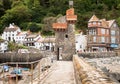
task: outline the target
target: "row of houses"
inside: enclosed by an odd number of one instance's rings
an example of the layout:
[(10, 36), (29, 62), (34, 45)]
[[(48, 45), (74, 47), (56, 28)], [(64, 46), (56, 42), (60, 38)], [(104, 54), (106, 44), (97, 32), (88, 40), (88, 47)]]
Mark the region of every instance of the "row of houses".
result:
[[(2, 35), (2, 39), (3, 39), (5, 40), (0, 42), (2, 43), (0, 45), (2, 46), (1, 49), (2, 47), (1, 51), (3, 52), (9, 48), (5, 47), (9, 44), (8, 43), (7, 41), (11, 41), (17, 43), (17, 44), (21, 44), (27, 46), (35, 48), (42, 50), (47, 50), (54, 51), (55, 43), (55, 38), (53, 35), (51, 38), (51, 36), (43, 38), (40, 34), (33, 34), (28, 31), (21, 31), (21, 29), (17, 26), (14, 24), (10, 24), (8, 28), (7, 26), (4, 30)], [(82, 50), (86, 48), (86, 44), (88, 43), (85, 42), (86, 36), (87, 35), (77, 34), (76, 35), (76, 50), (84, 51)], [(85, 39), (81, 41), (80, 39), (82, 39), (80, 38)], [(3, 45), (4, 43), (4, 47)]]
[[(106, 19), (100, 19), (93, 15), (88, 22), (88, 26), (87, 35), (80, 34), (76, 34), (75, 37), (76, 51), (80, 51), (81, 52), (88, 50), (89, 51), (107, 51), (112, 50), (116, 48), (119, 48), (120, 40), (120, 30), (118, 26), (116, 21), (115, 20), (111, 20), (107, 21)], [(3, 32), (2, 37), (3, 40), (4, 38), (4, 41), (0, 41), (0, 47), (1, 45), (0, 49), (4, 50), (5, 50), (9, 49), (6, 46), (9, 43), (6, 43), (6, 41), (13, 41), (13, 42), (27, 46), (36, 48), (42, 50), (49, 50), (54, 51), (55, 43), (55, 37), (48, 37), (44, 38), (39, 34), (33, 34), (28, 31), (21, 31), (21, 29), (17, 26), (14, 24), (10, 24), (9, 27), (6, 27)], [(5, 42), (5, 46), (4, 49), (3, 48), (3, 42)]]
[[(51, 50), (55, 49), (52, 47), (55, 46), (55, 38), (53, 37), (48, 37), (44, 38), (39, 34), (32, 34), (31, 32), (27, 31), (21, 31), (21, 29), (13, 23), (14, 24), (10, 24), (9, 27), (7, 27), (5, 28), (1, 37), (1, 38), (5, 40), (3, 41), (2, 41), (0, 45), (3, 46), (2, 43), (5, 43), (6, 41), (10, 41), (14, 42), (18, 44), (20, 44), (31, 47), (43, 50), (49, 50), (53, 49)], [(7, 48), (5, 49), (1, 49), (2, 51), (7, 50)], [(49, 47), (48, 45), (49, 43)]]

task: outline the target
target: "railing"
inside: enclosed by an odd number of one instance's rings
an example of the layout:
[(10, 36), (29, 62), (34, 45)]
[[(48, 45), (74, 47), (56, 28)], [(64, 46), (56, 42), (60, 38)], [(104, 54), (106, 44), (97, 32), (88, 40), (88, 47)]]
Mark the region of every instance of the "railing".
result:
[[(39, 82), (48, 74), (48, 70), (49, 70), (53, 63), (53, 60), (52, 59), (54, 58), (48, 57), (44, 58), (43, 58), (40, 60), (32, 62), (8, 62), (0, 64), (2, 71), (0, 75), (0, 84), (33, 84), (35, 82)], [(22, 70), (22, 74), (11, 74), (11, 71), (15, 69), (14, 68), (18, 69), (22, 69), (22, 68), (18, 66), (27, 66), (27, 70)], [(10, 67), (8, 72), (6, 72), (5, 73), (4, 68), (3, 66), (6, 65), (13, 66), (15, 67)], [(20, 80), (19, 81), (19, 76), (22, 76), (22, 79)], [(15, 78), (14, 81), (12, 81), (13, 79), (11, 78)], [(23, 69), (25, 69), (24, 67)]]

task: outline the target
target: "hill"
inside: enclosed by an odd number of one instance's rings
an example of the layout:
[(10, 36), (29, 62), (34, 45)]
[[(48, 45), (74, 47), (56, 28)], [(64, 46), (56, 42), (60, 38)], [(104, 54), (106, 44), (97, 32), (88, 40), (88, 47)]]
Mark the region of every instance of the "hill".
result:
[[(66, 11), (69, 7), (68, 2), (69, 4), (68, 0), (0, 0), (0, 32), (1, 34), (3, 30), (7, 25), (8, 27), (9, 23), (14, 23), (19, 26), (24, 30), (28, 30), (29, 29), (34, 32), (36, 32), (41, 31), (43, 35), (44, 34), (54, 34), (52, 30), (51, 31), (51, 27), (49, 28), (45, 28), (52, 24), (49, 22), (53, 21), (54, 22), (56, 18), (57, 17), (61, 15), (65, 15)], [(84, 31), (85, 32), (87, 28), (87, 23), (90, 18), (93, 14), (95, 14), (100, 18), (106, 18), (107, 20), (112, 19), (116, 19), (119, 25), (120, 25), (120, 0), (74, 0), (74, 5), (75, 11), (78, 16), (78, 22), (77, 20), (76, 30), (78, 30), (80, 29)], [(48, 24), (48, 26), (45, 25)]]

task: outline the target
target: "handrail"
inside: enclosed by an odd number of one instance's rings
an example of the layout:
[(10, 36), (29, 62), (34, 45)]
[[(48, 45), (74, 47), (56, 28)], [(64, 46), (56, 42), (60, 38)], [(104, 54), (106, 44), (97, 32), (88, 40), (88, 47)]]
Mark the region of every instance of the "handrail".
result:
[[(25, 81), (23, 82), (23, 84), (28, 84), (30, 83), (33, 84), (33, 83), (35, 80), (38, 80), (40, 82), (40, 79), (41, 77), (40, 77), (42, 73), (44, 73), (44, 71), (42, 71), (42, 68), (44, 68), (44, 67), (49, 65), (50, 66), (51, 63), (51, 60), (50, 57), (42, 58), (43, 59), (37, 60), (37, 61), (33, 61), (33, 62), (6, 62), (6, 63), (2, 63), (2, 64), (0, 64), (0, 66), (3, 66), (3, 65), (16, 64), (16, 66), (18, 68), (18, 65), (22, 64), (23, 65), (29, 64), (31, 66), (29, 71), (30, 73), (28, 73), (28, 75), (25, 75), (23, 74), (24, 76), (26, 76), (26, 78)], [(18, 84), (18, 78), (16, 73), (16, 84)], [(38, 63), (37, 66), (34, 68), (33, 67), (35, 63)], [(5, 77), (3, 78), (3, 82), (6, 82), (4, 80)], [(50, 61), (48, 61), (48, 58)], [(46, 68), (49, 69), (49, 67)], [(48, 74), (48, 73), (45, 73)], [(45, 60), (47, 60), (45, 61)], [(10, 76), (9, 77), (10, 78)], [(43, 62), (42, 61), (43, 61)], [(41, 62), (42, 62), (42, 63)], [(4, 71), (4, 70), (3, 70)], [(4, 72), (3, 72), (4, 73)], [(44, 75), (45, 76), (45, 75)], [(10, 80), (10, 79), (9, 80)], [(9, 84), (10, 84), (10, 83)]]

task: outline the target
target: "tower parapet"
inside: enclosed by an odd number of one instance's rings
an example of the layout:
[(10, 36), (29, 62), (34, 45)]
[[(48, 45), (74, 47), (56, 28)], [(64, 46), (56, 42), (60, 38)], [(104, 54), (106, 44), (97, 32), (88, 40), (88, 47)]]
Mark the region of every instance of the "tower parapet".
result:
[(75, 23), (77, 20), (77, 15), (74, 14), (74, 8), (71, 8), (67, 10), (66, 13), (66, 18), (67, 22), (71, 24), (75, 24)]

